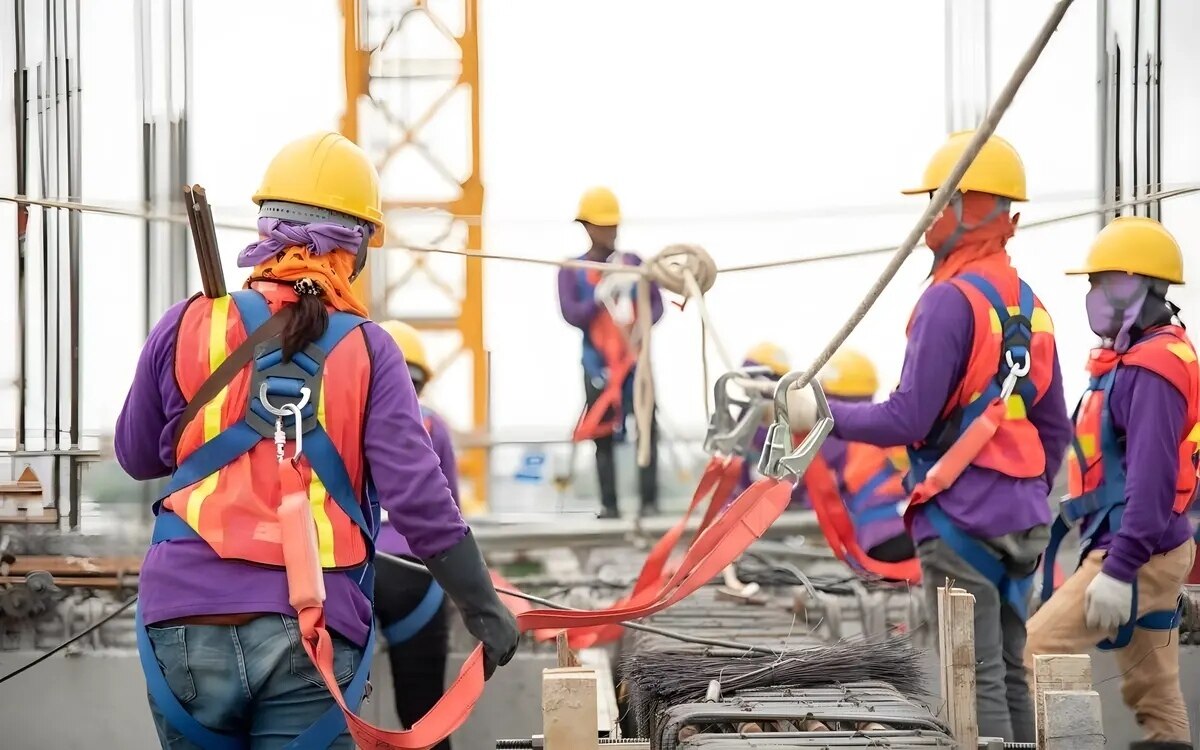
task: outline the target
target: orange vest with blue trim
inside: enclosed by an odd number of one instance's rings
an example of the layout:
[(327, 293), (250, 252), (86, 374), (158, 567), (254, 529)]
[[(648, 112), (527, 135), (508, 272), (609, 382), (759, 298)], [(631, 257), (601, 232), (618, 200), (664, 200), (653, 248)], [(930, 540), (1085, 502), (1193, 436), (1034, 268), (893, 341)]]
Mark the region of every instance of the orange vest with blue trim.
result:
[[(352, 569), (371, 561), (378, 511), (364, 476), (363, 422), (370, 385), (371, 364), (360, 317), (332, 310), (326, 333), (284, 364), (278, 337), (256, 348), (255, 357), (182, 429), (175, 458), (177, 468), (156, 511), (156, 539), (178, 538), (178, 518), (222, 557), (277, 567), (284, 567), (277, 510), (282, 498), (273, 433), (276, 419), (259, 399), (265, 392), (269, 403), (296, 402), (303, 387), (310, 391), (303, 412), (303, 450), (297, 464), (312, 507), (321, 564), (324, 569)], [(177, 341), (175, 373), (184, 398), (190, 401), (207, 379), (249, 335), (280, 309), (284, 300), (265, 285), (270, 297), (252, 289), (213, 299), (198, 296), (189, 303), (181, 319)], [(287, 417), (284, 430), (294, 439), (292, 419)], [(285, 453), (293, 456), (296, 444), (289, 438)], [(173, 530), (159, 532), (165, 521)]]
[(949, 398), (940, 416), (925, 441), (908, 449), (912, 466), (905, 485), (910, 489), (920, 482), (940, 457), (1001, 392), (1002, 385), (1013, 365), (1022, 365), (1021, 361), (1008, 362), (1005, 355), (1014, 355), (1014, 361), (1028, 356), (1030, 372), (1018, 382), (1006, 403), (1005, 417), (995, 434), (971, 464), (989, 469), (1014, 478), (1040, 477), (1045, 471), (1045, 454), (1037, 429), (1027, 418), (1028, 411), (1043, 397), (1052, 379), (1055, 354), (1053, 324), (1050, 316), (1028, 285), (1008, 266), (993, 266), (959, 275), (948, 280), (966, 296), (973, 314), (973, 339), (964, 376)]
[(1124, 446), (1113, 425), (1108, 400), (1119, 367), (1141, 367), (1167, 380), (1184, 397), (1186, 404), (1186, 430), (1180, 437), (1178, 453), (1179, 466), (1173, 509), (1175, 513), (1185, 513), (1192, 503), (1197, 483), (1196, 455), (1200, 438), (1200, 370), (1195, 349), (1180, 326), (1166, 326), (1151, 331), (1122, 355), (1108, 349), (1093, 349), (1088, 365), (1091, 382), (1076, 411), (1075, 419), (1076, 429), (1071, 458), (1068, 462), (1069, 498), (1066, 505), (1075, 509), (1071, 514), (1078, 518), (1095, 513), (1103, 508), (1081, 500), (1097, 495), (1112, 496), (1105, 505), (1119, 505), (1125, 502)]
[[(908, 498), (903, 486), (903, 471), (908, 467), (908, 458), (903, 448), (884, 448), (864, 443), (852, 442), (846, 445), (845, 462), (841, 477), (845, 503), (857, 529), (901, 517), (899, 503)], [(884, 498), (895, 502), (876, 502)]]

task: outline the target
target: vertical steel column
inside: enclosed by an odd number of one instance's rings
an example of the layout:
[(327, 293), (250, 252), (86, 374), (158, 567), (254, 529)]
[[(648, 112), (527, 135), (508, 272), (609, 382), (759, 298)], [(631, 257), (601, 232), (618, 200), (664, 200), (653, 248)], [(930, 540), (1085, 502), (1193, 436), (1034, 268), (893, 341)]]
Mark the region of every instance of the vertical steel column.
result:
[[(26, 244), (30, 210), (28, 204), (17, 204), (16, 267), (15, 271), (16, 293), (16, 318), (17, 366), (16, 381), (17, 417), (15, 429), (15, 449), (20, 451), (26, 448), (28, 332), (28, 302), (26, 286)], [(14, 116), (16, 161), (15, 166), (16, 188), (18, 194), (27, 196), (29, 185), (28, 175), (29, 145), (29, 71), (27, 65), (25, 42), (25, 0), (14, 0)]]
[(945, 0), (945, 103), (947, 133), (975, 128), (982, 120), (990, 103), (990, 0)]
[[(69, 334), (69, 374), (70, 408), (69, 444), (70, 452), (68, 461), (69, 481), (68, 498), (70, 502), (69, 528), (78, 528), (81, 514), (81, 466), (78, 455), (81, 445), (81, 411), (80, 342), (81, 212), (71, 210), (68, 214)], [(68, 191), (72, 199), (81, 198), (82, 144), (80, 53), (80, 15), (79, 0), (63, 0), (63, 22), (66, 95), (67, 150), (67, 175)]]

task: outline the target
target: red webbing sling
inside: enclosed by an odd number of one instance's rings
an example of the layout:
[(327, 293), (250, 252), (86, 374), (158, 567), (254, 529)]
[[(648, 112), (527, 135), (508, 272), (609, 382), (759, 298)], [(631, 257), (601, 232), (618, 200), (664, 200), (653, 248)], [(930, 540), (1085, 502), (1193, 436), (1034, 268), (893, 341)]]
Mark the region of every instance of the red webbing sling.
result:
[[(624, 605), (597, 611), (566, 611), (534, 609), (517, 614), (520, 631), (601, 626), (647, 617), (683, 599), (707, 583), (738, 558), (788, 507), (793, 485), (774, 479), (762, 479), (751, 486), (693, 540), (675, 574), (662, 586), (656, 589), (647, 588)], [(325, 626), (322, 606), (317, 605), (299, 609), (303, 645), (345, 715), (351, 735), (360, 747), (382, 750), (427, 750), (462, 726), (482, 693), (484, 685), (481, 646), (477, 647), (463, 665), (457, 678), (434, 707), (407, 731), (383, 730), (361, 719), (347, 708), (334, 674), (332, 642)]]
[[(697, 533), (703, 532), (712, 522), (731, 497), (740, 475), (743, 459), (738, 457), (724, 458), (713, 456), (708, 462), (687, 509), (681, 519), (660, 538), (651, 549), (636, 580), (630, 595), (614, 603), (612, 607), (622, 607), (645, 601), (660, 590), (665, 581), (664, 573), (669, 558), (685, 532), (688, 520), (704, 499), (709, 497), (709, 503)], [(573, 648), (583, 648), (614, 641), (619, 638), (622, 630), (618, 624), (573, 630), (568, 633), (568, 643)], [(543, 630), (536, 635), (540, 640), (556, 637), (556, 630)], [(660, 588), (651, 590), (655, 585)]]
[(890, 580), (918, 583), (921, 579), (920, 561), (914, 557), (899, 563), (885, 562), (871, 557), (858, 545), (853, 522), (832, 479), (832, 472), (827, 462), (818, 454), (814, 458), (804, 478), (810, 501), (817, 516), (819, 526), (829, 545), (838, 559), (853, 568), (858, 568)]

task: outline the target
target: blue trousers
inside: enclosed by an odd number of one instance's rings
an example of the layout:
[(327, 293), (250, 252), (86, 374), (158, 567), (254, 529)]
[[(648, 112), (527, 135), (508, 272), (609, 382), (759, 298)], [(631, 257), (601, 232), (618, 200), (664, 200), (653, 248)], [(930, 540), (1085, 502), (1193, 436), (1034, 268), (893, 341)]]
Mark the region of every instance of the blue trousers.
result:
[[(213, 625), (180, 625), (150, 626), (148, 630), (155, 654), (172, 692), (195, 719), (216, 732), (247, 736), (250, 750), (277, 750), (286, 746), (335, 703), (302, 646), (298, 623), (294, 618), (269, 613), (241, 626)], [(362, 657), (362, 649), (333, 632), (335, 677), (343, 687), (350, 681)], [(150, 706), (162, 748), (190, 750), (198, 747), (165, 723), (151, 698)], [(353, 748), (352, 740), (347, 732), (330, 748)]]

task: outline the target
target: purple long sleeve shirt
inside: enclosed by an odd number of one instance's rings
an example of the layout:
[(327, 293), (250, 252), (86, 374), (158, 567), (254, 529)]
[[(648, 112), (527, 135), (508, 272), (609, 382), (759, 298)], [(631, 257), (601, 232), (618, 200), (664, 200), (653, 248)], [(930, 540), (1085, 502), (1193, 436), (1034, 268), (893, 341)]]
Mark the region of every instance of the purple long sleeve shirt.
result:
[[(1145, 368), (1122, 366), (1117, 370), (1109, 401), (1114, 428), (1126, 437), (1126, 505), (1121, 526), (1114, 536), (1106, 530), (1095, 539), (1093, 547), (1109, 549), (1103, 564), (1103, 572), (1119, 580), (1132, 583), (1139, 569), (1154, 555), (1165, 553), (1184, 543), (1192, 534), (1192, 526), (1188, 516), (1174, 512), (1175, 490), (1178, 475), (1180, 438), (1191, 426), (1186, 423), (1186, 403), (1182, 394), (1164, 378)], [(1068, 460), (1076, 460), (1069, 453)]]
[[(438, 457), (443, 474), (455, 503), (461, 508), (461, 502), (459, 494), (457, 462), (452, 443), (449, 427), (441, 416), (431, 411), (425, 411), (428, 422), (428, 430), (433, 448)], [(375, 542), (378, 550), (394, 555), (413, 555), (412, 550), (404, 536), (390, 523), (384, 523)]]
[[(586, 334), (593, 318), (600, 307), (593, 297), (590, 287), (584, 290), (579, 282), (580, 269), (563, 267), (558, 272), (558, 293), (561, 313), (567, 323), (582, 330)], [(657, 323), (662, 316), (664, 310), (661, 292), (657, 284), (651, 284), (651, 297), (652, 323)], [(619, 253), (628, 265), (639, 266), (643, 264), (641, 258), (632, 253)], [(585, 254), (574, 260), (593, 260)]]
[[(899, 386), (887, 400), (876, 403), (830, 402), (835, 424), (833, 434), (843, 439), (881, 446), (909, 445), (926, 438), (953, 391), (964, 376), (973, 338), (974, 321), (971, 306), (963, 293), (950, 283), (933, 283), (921, 296), (914, 312)], [(1037, 430), (1047, 458), (1044, 476), (1019, 479), (970, 465), (953, 485), (939, 495), (936, 502), (958, 527), (974, 537), (993, 538), (1047, 524), (1051, 518), (1047, 498), (1073, 431), (1065, 406), (1059, 364), (1055, 353), (1052, 378), (1045, 394), (1028, 412), (1028, 418)], [(914, 519), (912, 531), (915, 543), (937, 536), (929, 522), (919, 512)]]
[[(388, 511), (392, 525), (402, 534), (418, 557), (429, 557), (448, 550), (468, 533), (422, 421), (416, 395), (402, 354), (390, 336), (373, 322), (362, 327), (372, 360), (371, 389), (365, 409), (363, 449), (367, 474), (372, 478), (381, 506)], [(289, 603), (285, 572), (234, 560), (223, 560), (201, 540), (175, 540), (150, 547), (141, 569), (139, 591), (143, 615), (147, 624), (191, 616), (265, 612), (296, 615)], [(174, 374), (177, 329), (187, 302), (181, 302), (169, 309), (150, 334), (141, 354), (133, 382), (115, 428), (115, 453), (122, 467), (133, 479), (146, 480), (170, 475), (174, 469), (174, 434), (186, 404)], [(325, 573), (326, 600), (325, 611), (330, 627), (361, 646), (365, 642), (372, 615), (371, 606), (354, 581), (342, 572)]]

